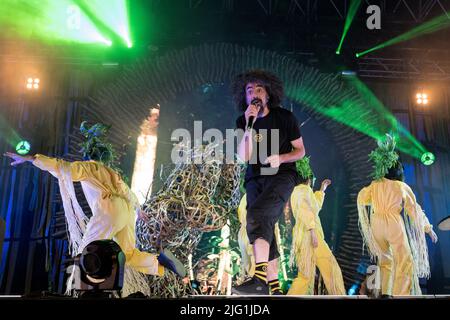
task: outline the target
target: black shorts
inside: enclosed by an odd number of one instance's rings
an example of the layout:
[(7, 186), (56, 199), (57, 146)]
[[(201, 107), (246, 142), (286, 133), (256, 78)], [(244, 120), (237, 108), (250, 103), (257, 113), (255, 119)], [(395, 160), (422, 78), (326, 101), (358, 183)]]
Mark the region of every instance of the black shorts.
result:
[(262, 238), (270, 244), (269, 261), (279, 257), (278, 249), (274, 232), (275, 225), (283, 213), (284, 208), (297, 182), (298, 177), (290, 172), (281, 172), (275, 175), (255, 177), (246, 182), (247, 210), (247, 234), (250, 242), (252, 245), (257, 238)]

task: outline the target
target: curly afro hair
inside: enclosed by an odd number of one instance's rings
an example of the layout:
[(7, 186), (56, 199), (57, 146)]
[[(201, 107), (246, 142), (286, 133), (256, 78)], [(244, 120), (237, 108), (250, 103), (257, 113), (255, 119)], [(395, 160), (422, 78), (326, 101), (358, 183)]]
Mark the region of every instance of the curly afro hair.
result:
[(238, 111), (245, 111), (248, 106), (246, 102), (246, 98), (245, 87), (248, 83), (257, 83), (263, 85), (268, 94), (269, 98), (268, 105), (269, 108), (275, 108), (280, 107), (281, 101), (284, 96), (284, 91), (282, 82), (277, 76), (272, 73), (262, 70), (250, 70), (236, 76), (233, 80), (231, 87), (232, 92), (234, 101), (237, 107)]

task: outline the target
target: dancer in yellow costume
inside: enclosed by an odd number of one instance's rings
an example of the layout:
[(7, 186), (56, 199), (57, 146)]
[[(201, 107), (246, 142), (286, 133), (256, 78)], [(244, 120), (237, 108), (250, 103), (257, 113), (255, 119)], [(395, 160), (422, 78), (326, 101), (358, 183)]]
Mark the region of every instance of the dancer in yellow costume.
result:
[[(22, 156), (12, 153), (4, 154), (15, 161), (10, 164), (14, 166), (28, 161), (40, 169), (49, 172), (58, 179), (69, 233), (70, 249), (73, 256), (80, 254), (87, 245), (93, 241), (104, 239), (112, 239), (118, 243), (126, 257), (125, 265), (140, 273), (163, 276), (165, 267), (183, 277), (186, 271), (183, 265), (168, 251), (156, 255), (136, 249), (135, 227), (136, 219), (136, 213), (140, 213), (140, 207), (136, 197), (121, 177), (119, 169), (114, 167), (115, 156), (112, 146), (104, 141), (102, 135), (106, 134), (109, 128), (101, 124), (97, 124), (88, 129), (83, 121), (80, 130), (87, 140), (83, 143), (84, 161), (68, 162), (38, 154), (34, 156)], [(76, 198), (73, 182), (80, 182), (87, 201), (92, 212), (92, 217), (88, 218), (80, 207)]]
[[(395, 151), (395, 140), (387, 134), (387, 138), (384, 142), (378, 141), (378, 148), (368, 156), (374, 161), (374, 169), (373, 180), (370, 185), (364, 188), (359, 192), (357, 200), (360, 228), (364, 242), (373, 258), (377, 257), (381, 275), (381, 284), (382, 296), (421, 294), (418, 277), (429, 277), (430, 271), (425, 233), (428, 233), (434, 243), (437, 242), (437, 237), (411, 189), (403, 180), (403, 169), (398, 155)], [(402, 208), (406, 214), (402, 217)]]
[(309, 158), (306, 157), (296, 162), (297, 170), (301, 178), (302, 183), (296, 186), (293, 191), (290, 198), (292, 210), (295, 220), (295, 225), (293, 229), (293, 237), (290, 264), (292, 265), (295, 259), (298, 269), (298, 275), (294, 280), (287, 295), (303, 295), (312, 294), (314, 287), (315, 272), (317, 266), (323, 278), (328, 294), (335, 295), (344, 295), (346, 294), (340, 267), (324, 239), (324, 236), (319, 216), (319, 212), (322, 207), (325, 195), (325, 190), (331, 183), (329, 179), (324, 180), (319, 191), (314, 192), (311, 186), (313, 178), (313, 173), (309, 164)]

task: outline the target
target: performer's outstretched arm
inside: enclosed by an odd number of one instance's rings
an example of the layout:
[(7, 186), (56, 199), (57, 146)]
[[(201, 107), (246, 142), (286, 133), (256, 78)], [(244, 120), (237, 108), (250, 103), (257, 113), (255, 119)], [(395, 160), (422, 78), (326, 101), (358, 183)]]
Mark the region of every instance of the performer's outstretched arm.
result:
[(330, 179), (326, 179), (322, 181), (322, 182), (320, 190), (314, 192), (314, 197), (318, 207), (321, 209), (323, 205), (325, 194), (325, 192), (328, 186), (331, 185), (331, 181)]
[(49, 157), (39, 154), (32, 156), (23, 156), (13, 153), (7, 152), (3, 155), (15, 160), (11, 164), (12, 166), (16, 166), (26, 162), (30, 162), (37, 167), (42, 170), (47, 171), (57, 178), (60, 178), (60, 176), (58, 168), (58, 164), (66, 164), (70, 169), (71, 177), (73, 181), (80, 181), (87, 180), (91, 176), (91, 172), (98, 165), (93, 162), (80, 161), (70, 162), (65, 161), (60, 159)]

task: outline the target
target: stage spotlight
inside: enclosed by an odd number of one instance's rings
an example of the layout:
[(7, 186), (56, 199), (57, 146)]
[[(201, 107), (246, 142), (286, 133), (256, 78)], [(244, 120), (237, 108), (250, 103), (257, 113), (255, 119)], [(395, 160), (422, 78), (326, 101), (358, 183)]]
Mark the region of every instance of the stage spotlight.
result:
[(27, 83), (26, 86), (28, 90), (35, 89), (36, 91), (39, 87), (40, 79), (38, 78), (31, 78), (31, 77), (27, 79)]
[(28, 78), (26, 87), (28, 88), (26, 89), (32, 89), (33, 81), (33, 79), (32, 78)]
[(30, 143), (24, 140), (25, 141), (20, 141), (16, 146), (16, 152), (21, 155), (25, 155), (28, 154), (31, 148), (31, 147)]
[(78, 268), (80, 273), (80, 278), (75, 287), (76, 290), (83, 291), (87, 291), (100, 292), (105, 290), (116, 291), (121, 290), (123, 286), (125, 260), (125, 256), (118, 244), (112, 240), (96, 240), (87, 245), (81, 254), (75, 257), (75, 264)]
[(423, 164), (428, 166), (429, 165), (433, 164), (435, 160), (435, 157), (433, 153), (429, 152), (425, 152), (421, 157), (421, 161)]
[(425, 105), (429, 103), (428, 95), (425, 93), (417, 93), (416, 96), (416, 100), (417, 104), (421, 104)]

